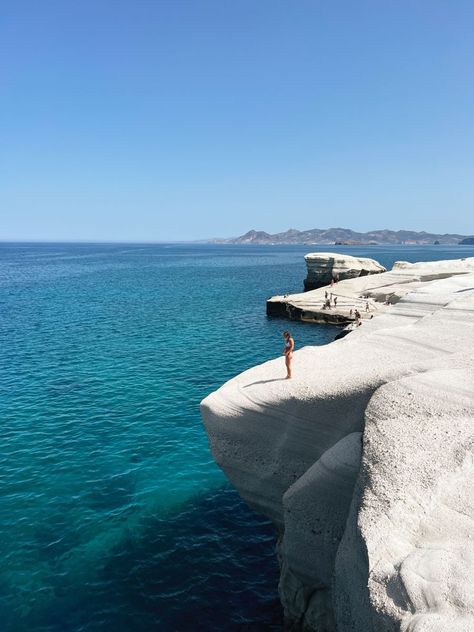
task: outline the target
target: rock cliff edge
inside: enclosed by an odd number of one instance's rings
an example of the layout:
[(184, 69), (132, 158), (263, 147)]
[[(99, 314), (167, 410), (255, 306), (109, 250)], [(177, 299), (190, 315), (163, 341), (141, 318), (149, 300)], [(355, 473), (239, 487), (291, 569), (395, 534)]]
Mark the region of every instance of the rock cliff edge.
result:
[[(272, 519), (279, 531), (280, 593), (288, 625), (295, 630), (354, 632), (472, 632), (474, 628), (474, 394), (474, 282), (473, 261), (466, 260), (465, 273), (417, 285), (388, 311), (371, 320), (345, 338), (323, 347), (306, 347), (294, 353), (294, 380), (284, 380), (283, 358), (253, 368), (232, 379), (202, 401), (202, 414), (214, 458), (248, 504)], [(442, 263), (416, 264), (436, 270)]]
[(373, 259), (352, 256), (347, 254), (343, 255), (335, 253), (319, 252), (305, 255), (305, 260), (307, 268), (307, 276), (304, 282), (305, 291), (316, 289), (324, 286), (330, 284), (332, 279), (343, 280), (361, 277), (385, 272), (387, 270), (383, 266)]

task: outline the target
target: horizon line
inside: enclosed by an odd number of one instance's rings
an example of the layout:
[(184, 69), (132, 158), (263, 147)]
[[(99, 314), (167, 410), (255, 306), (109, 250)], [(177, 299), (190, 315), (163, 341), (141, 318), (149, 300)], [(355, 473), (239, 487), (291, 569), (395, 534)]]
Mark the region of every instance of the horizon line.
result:
[[(302, 242), (296, 243), (233, 243), (228, 241), (202, 240), (181, 240), (159, 241), (132, 241), (82, 240), (6, 240), (0, 239), (0, 245), (63, 245), (181, 245), (202, 245), (252, 247), (297, 246), (325, 246), (338, 245), (338, 247), (369, 247), (380, 246), (429, 247), (435, 245), (431, 243), (407, 243), (403, 242), (395, 243), (388, 242), (384, 243), (337, 244), (329, 243), (306, 243)], [(454, 243), (448, 244), (435, 244), (441, 246), (469, 246), (469, 244)]]

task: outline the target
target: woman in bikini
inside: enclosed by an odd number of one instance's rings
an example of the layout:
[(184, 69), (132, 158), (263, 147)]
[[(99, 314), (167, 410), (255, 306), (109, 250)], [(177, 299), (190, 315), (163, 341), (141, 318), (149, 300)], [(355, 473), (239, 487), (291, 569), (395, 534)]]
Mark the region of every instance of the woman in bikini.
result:
[(292, 375), (292, 362), (294, 346), (294, 341), (289, 331), (286, 331), (282, 334), (285, 340), (285, 344), (283, 352), (285, 356), (285, 363), (287, 371), (286, 379), (291, 379)]

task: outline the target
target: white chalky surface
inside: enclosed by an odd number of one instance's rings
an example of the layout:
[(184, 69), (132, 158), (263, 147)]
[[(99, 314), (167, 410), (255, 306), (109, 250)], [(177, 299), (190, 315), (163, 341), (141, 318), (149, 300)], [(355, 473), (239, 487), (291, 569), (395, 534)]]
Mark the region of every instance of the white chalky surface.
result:
[[(431, 281), (446, 278), (451, 278), (456, 275), (464, 275), (474, 271), (474, 257), (463, 259), (421, 263), (396, 262), (392, 270), (378, 274), (342, 280), (332, 286), (327, 286), (306, 292), (281, 296), (270, 297), (269, 301), (284, 302), (292, 306), (308, 312), (329, 315), (337, 315), (349, 317), (351, 309), (358, 309), (363, 319), (379, 315), (384, 312), (392, 309), (392, 305), (387, 306), (384, 302), (396, 303), (408, 293), (412, 293), (417, 289), (423, 290)], [(336, 308), (332, 302), (330, 311), (322, 309), (326, 299), (326, 293), (337, 299)], [(365, 311), (367, 302), (369, 310)]]
[(407, 275), (405, 298), (343, 339), (323, 347), (306, 347), (294, 353), (293, 380), (285, 380), (284, 359), (278, 358), (242, 373), (202, 401), (202, 413), (213, 455), (244, 499), (253, 507), (271, 517), (283, 535), (279, 547), (282, 570), (280, 593), (288, 618), (311, 629), (362, 632), (400, 631), (405, 632), (472, 632), (474, 628), (474, 468), (473, 461), (474, 361), (474, 259), (464, 261), (401, 265), (398, 271), (339, 283), (368, 282), (389, 275)]

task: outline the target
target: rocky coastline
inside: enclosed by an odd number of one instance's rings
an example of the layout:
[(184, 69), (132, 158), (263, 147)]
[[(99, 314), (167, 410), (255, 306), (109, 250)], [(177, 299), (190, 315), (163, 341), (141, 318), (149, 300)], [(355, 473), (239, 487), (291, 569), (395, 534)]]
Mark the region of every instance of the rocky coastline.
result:
[(280, 593), (289, 629), (316, 632), (466, 632), (474, 630), (474, 425), (474, 259), (398, 265), (394, 270), (370, 277), (340, 281), (340, 285), (378, 281), (370, 290), (374, 296), (384, 297), (389, 286), (396, 294), (397, 302), (366, 321), (345, 338), (322, 347), (305, 347), (294, 354), (294, 380), (284, 380), (283, 359), (276, 359), (253, 368), (232, 379), (202, 401), (201, 410), (213, 456), (249, 506), (270, 517), (279, 533)]
[[(370, 319), (383, 313), (397, 303), (406, 295), (434, 280), (466, 273), (470, 259), (463, 259), (429, 262), (412, 263), (401, 261), (396, 262), (390, 271), (386, 271), (378, 262), (368, 259), (369, 264), (363, 264), (364, 260), (352, 261), (352, 257), (330, 253), (316, 253), (305, 256), (317, 261), (322, 278), (343, 277), (338, 282), (301, 293), (272, 296), (266, 303), (267, 315), (322, 324), (345, 325), (352, 323), (356, 320), (356, 309), (360, 314), (360, 320)], [(350, 273), (345, 277), (339, 272), (345, 269)], [(372, 272), (367, 271), (370, 265)], [(313, 269), (313, 278), (316, 273)]]

